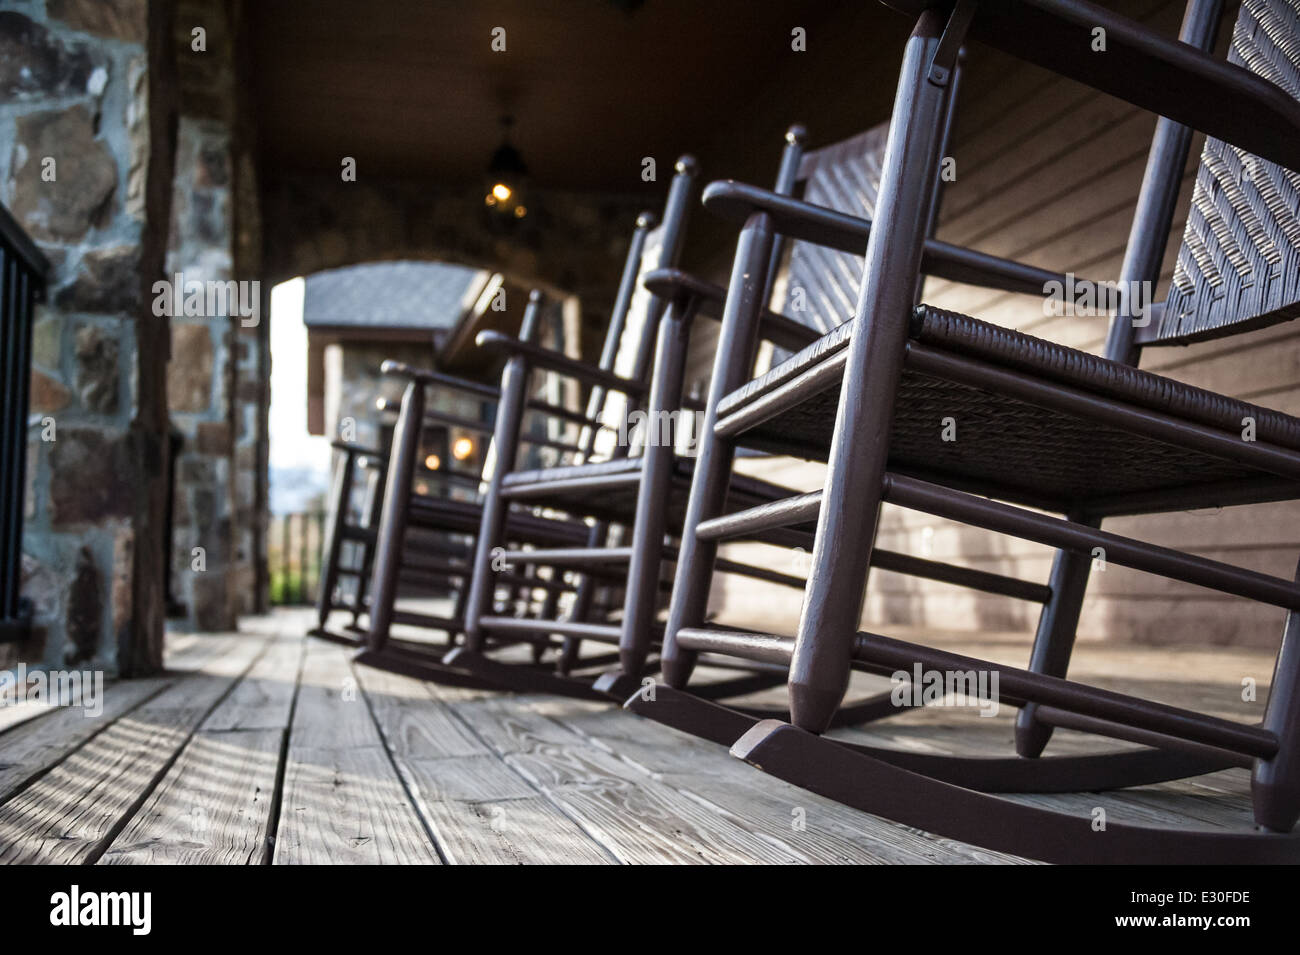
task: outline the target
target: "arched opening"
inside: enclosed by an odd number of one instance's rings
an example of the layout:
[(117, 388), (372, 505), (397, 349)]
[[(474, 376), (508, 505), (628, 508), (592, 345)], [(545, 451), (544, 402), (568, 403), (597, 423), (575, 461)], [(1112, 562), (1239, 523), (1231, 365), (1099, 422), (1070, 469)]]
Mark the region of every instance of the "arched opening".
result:
[[(382, 372), (384, 361), (395, 360), (419, 368), (432, 368), (479, 381), (491, 381), (496, 369), (493, 357), (474, 347), (474, 337), (484, 329), (517, 333), (529, 288), (499, 271), (439, 261), (401, 259), (350, 265), (319, 271), (276, 284), (270, 294), (270, 393), (267, 420), (267, 517), (264, 547), (269, 603), (298, 604), (314, 601), (318, 587), (320, 546), (330, 499), (334, 442), (386, 453), (405, 380)], [(449, 469), (477, 476), (489, 452), (488, 431), (450, 427), (425, 429), (420, 457), (422, 474)], [(576, 296), (552, 293), (541, 342), (577, 357), (583, 353), (581, 310)], [(472, 422), (491, 423), (489, 403), (450, 393), (430, 395), (430, 407)], [(352, 505), (359, 511), (380, 475), (373, 466), (354, 489)]]

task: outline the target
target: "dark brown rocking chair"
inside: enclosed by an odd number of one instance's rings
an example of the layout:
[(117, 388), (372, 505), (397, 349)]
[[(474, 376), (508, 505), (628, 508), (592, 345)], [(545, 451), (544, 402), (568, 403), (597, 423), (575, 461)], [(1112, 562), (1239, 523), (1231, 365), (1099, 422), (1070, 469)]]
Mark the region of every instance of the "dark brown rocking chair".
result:
[[(389, 644), (395, 654), (445, 653), (454, 646), (462, 625), (464, 596), (468, 586), (474, 536), (481, 516), (480, 474), (450, 465), (451, 454), (438, 455), (449, 463), (432, 470), (423, 461), (427, 436), (452, 428), (490, 437), (492, 424), (464, 415), (466, 409), (488, 410), (499, 398), (499, 389), (479, 382), (389, 361), (383, 371), (409, 380), (400, 403), (379, 399), (376, 409), (385, 415), (398, 415), (384, 449), (373, 449), (346, 442), (335, 442), (336, 457), (330, 509), (323, 542), (321, 583), (317, 604), (318, 622), (310, 634), (349, 646), (363, 646), (368, 633), (377, 630), (386, 634), (394, 623), (445, 634), (445, 643), (396, 639)], [(503, 601), (502, 611), (529, 612), (528, 595), (545, 590), (544, 603), (559, 602), (565, 583), (535, 576), (527, 566), (517, 575), (503, 575), (503, 582), (515, 585), (515, 599)], [(455, 597), (450, 616), (439, 616), (399, 605), (399, 585), (416, 594), (451, 593)], [(512, 533), (532, 533), (541, 528), (550, 541), (570, 543), (581, 541), (585, 528), (524, 521), (511, 526)], [(535, 452), (570, 453), (579, 446), (546, 434), (530, 432), (524, 439)], [(535, 398), (529, 409), (561, 422), (577, 414)], [(353, 619), (343, 633), (328, 628), (332, 612), (350, 610)], [(538, 309), (529, 310), (521, 333), (531, 338), (538, 330)], [(354, 507), (354, 483), (365, 481), (360, 508)], [(440, 404), (456, 406), (462, 414), (428, 405), (431, 392)], [(392, 492), (400, 495), (406, 506), (385, 506)], [(374, 574), (377, 554), (383, 554), (377, 588)], [(396, 478), (389, 478), (394, 462), (400, 470)]]
[[(392, 439), (401, 402), (379, 397), (375, 404), (382, 439), (373, 447), (342, 440), (333, 441), (334, 463), (321, 556), (321, 572), (316, 606), (318, 623), (309, 633), (348, 645), (358, 645), (365, 630), (360, 621), (370, 608), (369, 585), (378, 538)], [(408, 524), (413, 523), (416, 534), (407, 534), (406, 546), (419, 548), (421, 555), (401, 561), (402, 579), (426, 591), (460, 589), (467, 580), (472, 543), (464, 543), (467, 534), (419, 520), (426, 508), (415, 501), (408, 510)], [(479, 489), (480, 475), (454, 466), (423, 469), (422, 480), (436, 496), (472, 498)], [(468, 379), (446, 376), (437, 389), (458, 396), (459, 401), (493, 406), (499, 395), (496, 389)], [(440, 432), (451, 427), (490, 436), (492, 424), (436, 410), (426, 410), (422, 427)], [(343, 634), (330, 629), (331, 618), (337, 610), (352, 614)], [(418, 622), (410, 611), (393, 612), (405, 622)], [(447, 453), (441, 458), (454, 461)]]
[[(663, 303), (657, 297), (636, 291), (647, 261), (676, 260), (695, 170), (688, 156), (678, 164), (660, 226), (649, 212), (638, 218), (599, 362), (592, 366), (535, 344), (533, 330), (544, 299), (535, 291), (531, 298), (519, 340), (497, 333), (481, 333), (479, 343), (508, 353), (501, 388), (493, 390), (499, 400), (497, 421), (492, 434), (495, 461), (484, 477), (485, 493), (465, 531), (474, 535), (489, 527), (492, 537), (477, 547), (489, 569), (477, 595), (473, 589), (470, 558), (459, 585), (455, 629), (477, 633), (476, 619), (486, 612), (504, 623), (489, 641), (470, 641), (477, 650), (532, 644), (534, 662), (522, 665), (468, 666), (477, 657), (442, 659), (451, 646), (418, 648), (393, 644), (386, 626), (371, 626), (361, 660), (432, 680), (448, 682), (476, 681), (515, 689), (572, 692), (593, 696), (590, 679), (569, 681), (567, 671), (614, 662), (609, 656), (579, 659), (579, 644), (568, 631), (604, 626), (603, 620), (588, 619), (601, 613), (619, 581), (575, 570), (568, 556), (603, 543), (607, 528), (525, 506), (510, 508), (501, 499), (502, 476), (522, 461), (519, 450), (537, 438), (523, 423), (524, 412), (537, 409), (527, 372), (536, 368), (590, 387), (586, 412), (566, 412), (565, 421), (581, 429), (573, 444), (558, 448), (576, 457), (550, 467), (558, 473), (580, 466), (596, 452), (601, 433), (610, 429), (599, 413), (616, 394), (643, 400)], [(382, 531), (372, 584), (372, 605), (381, 606), (393, 589), (404, 558), (389, 556), (400, 543), (399, 512), (386, 508), (393, 531)], [(548, 590), (536, 613), (508, 614), (496, 608), (510, 605), (509, 592), (522, 590), (527, 598), (531, 581)], [(568, 623), (545, 628), (506, 627), (534, 615), (552, 621), (559, 613), (561, 594), (572, 597)], [(540, 663), (549, 649), (558, 650), (562, 664), (557, 675), (554, 662)], [(398, 442), (394, 443), (394, 473), (405, 474), (409, 463), (397, 463)], [(632, 373), (625, 377), (615, 372), (620, 358), (627, 359)], [(409, 493), (408, 488), (396, 488), (398, 496)], [(462, 611), (473, 606), (478, 615)]]
[[(681, 386), (692, 323), (704, 317), (719, 318), (726, 300), (725, 290), (672, 267), (674, 255), (644, 277), (658, 304), (653, 374), (641, 404), (615, 408), (619, 426), (642, 415), (641, 445), (621, 448), (612, 460), (563, 468), (506, 470), (490, 485), (467, 613), (466, 649), (448, 658), (481, 674), (491, 673), (507, 683), (510, 670), (481, 655), (482, 639), (490, 634), (561, 635), (565, 645), (556, 662), (559, 674), (569, 674), (580, 641), (617, 644), (617, 665), (594, 684), (597, 691), (622, 700), (655, 665), (652, 655), (658, 644), (663, 572), (672, 559), (683, 519), (694, 460), (677, 452), (675, 429), (684, 404)], [(626, 581), (620, 617), (604, 624), (587, 620), (584, 584), (566, 620), (543, 614), (508, 619), (476, 610), (495, 586), (489, 561), (498, 532), (492, 523), (510, 504), (546, 507), (596, 521), (589, 545), (582, 549), (508, 551), (501, 555), (508, 561), (558, 562), (582, 570), (588, 581), (598, 574)], [(853, 183), (838, 198), (846, 208), (870, 214), (883, 135), (878, 128), (812, 154), (804, 153), (805, 131), (796, 125), (787, 134), (774, 194), (787, 196), (802, 188), (813, 192), (835, 180)], [(780, 349), (797, 350), (818, 337), (817, 329), (761, 308), (757, 337)], [(696, 690), (716, 698), (741, 695), (778, 684), (784, 676), (758, 664), (752, 673), (719, 680)], [(733, 507), (755, 506), (790, 495), (789, 489), (735, 474), (728, 484)], [(739, 561), (719, 561), (717, 570), (801, 588), (802, 579)], [(610, 546), (610, 525), (627, 529), (620, 546)], [(773, 284), (770, 280), (755, 288), (759, 304), (767, 301)], [(497, 445), (510, 445), (510, 432), (500, 427), (500, 418)], [(774, 268), (782, 254), (775, 242), (770, 257)], [(749, 712), (787, 715), (784, 709)], [(491, 508), (494, 497), (502, 501), (499, 511)], [(729, 670), (738, 666), (730, 661), (720, 661)]]
[[(1140, 347), (1202, 340), (1292, 318), (1300, 311), (1300, 175), (1300, 11), (1295, 0), (1244, 0), (1227, 64), (1209, 56), (1223, 9), (1216, 0), (1191, 0), (1178, 42), (1080, 0), (995, 0), (949, 3), (894, 0), (917, 21), (905, 52), (855, 318), (755, 381), (736, 381), (726, 353), (743, 354), (753, 327), (753, 310), (730, 306), (709, 403), (662, 656), (666, 681), (653, 703), (634, 696), (629, 708), (721, 739), (732, 733), (733, 754), (781, 778), (894, 821), (997, 850), (1058, 862), (1300, 862), (1300, 690), (1300, 584), (1102, 531), (1107, 516), (1300, 498), (1300, 420), (1140, 371), (1135, 366)], [(968, 35), (1160, 114), (1121, 275), (1121, 288), (1155, 287), (1193, 127), (1209, 133), (1173, 290), (1163, 309), (1124, 297), (1102, 358), (915, 303), (919, 274), (966, 262), (972, 279), (989, 268), (924, 237), (932, 202), (947, 84), (960, 45)], [(1094, 547), (1103, 547), (1109, 562), (1290, 610), (1262, 725), (1241, 724), (1064, 679)], [(1059, 548), (1048, 586), (936, 567), (929, 576), (1040, 601), (1044, 606), (1029, 669), (1011, 668), (857, 630), (883, 501)], [(998, 672), (1003, 701), (1018, 706), (1017, 757), (981, 759), (908, 753), (824, 739), (854, 669), (886, 674), (926, 670)], [(1023, 805), (989, 793), (1099, 790), (1228, 768), (1251, 769), (1257, 831), (1190, 830), (1113, 821), (1097, 832), (1090, 817)], [(707, 627), (703, 615), (717, 542), (777, 530), (812, 532), (812, 565), (796, 637)], [(705, 202), (745, 223), (730, 295), (739, 301), (761, 274), (773, 231), (852, 251), (851, 223), (817, 208), (727, 182), (707, 189)], [(791, 722), (759, 722), (681, 693), (702, 651), (788, 667)], [(726, 513), (725, 483), (737, 444), (828, 461), (825, 489), (760, 508)], [(1149, 748), (1099, 756), (1039, 757), (1055, 725), (1142, 744)], [(942, 442), (940, 419), (958, 417), (961, 440)], [(1088, 42), (1097, 26), (1107, 31), (1107, 54), (1092, 53)]]

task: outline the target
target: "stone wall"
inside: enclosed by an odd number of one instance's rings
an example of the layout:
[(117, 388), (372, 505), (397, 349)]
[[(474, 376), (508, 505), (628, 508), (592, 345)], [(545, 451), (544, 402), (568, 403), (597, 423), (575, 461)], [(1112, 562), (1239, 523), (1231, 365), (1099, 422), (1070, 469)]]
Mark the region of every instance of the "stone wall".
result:
[(145, 292), (161, 272), (161, 225), (168, 219), (168, 194), (158, 183), (170, 181), (172, 105), (167, 94), (165, 50), (155, 41), (167, 25), (168, 5), (137, 0), (9, 0), (0, 11), (0, 197), (53, 263), (47, 300), (35, 315), (28, 477), (22, 587), (35, 606), (35, 632), (25, 645), (2, 648), (0, 662), (76, 663), (143, 674), (161, 666), (161, 576), (158, 572), (158, 490), (165, 484), (165, 461), (159, 453), (163, 406), (156, 386), (166, 351), (166, 324), (151, 316)]
[(257, 302), (257, 316), (245, 316), (230, 307), (173, 317), (173, 348), (167, 383), (171, 420), (182, 440), (175, 478), (171, 564), (174, 597), (185, 607), (185, 620), (196, 629), (233, 630), (238, 616), (265, 608), (263, 544), (266, 522), (267, 359), (266, 290), (259, 280), (261, 242), (252, 130), (240, 41), (243, 4), (179, 2), (174, 27), (181, 91), (172, 216), (166, 274), (189, 289), (236, 281), (240, 293)]

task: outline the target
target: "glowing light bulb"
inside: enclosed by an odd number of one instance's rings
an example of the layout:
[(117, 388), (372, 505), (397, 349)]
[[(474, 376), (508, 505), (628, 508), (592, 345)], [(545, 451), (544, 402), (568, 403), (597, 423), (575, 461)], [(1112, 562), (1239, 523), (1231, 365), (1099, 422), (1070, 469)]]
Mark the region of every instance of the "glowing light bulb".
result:
[(425, 467), (430, 470), (436, 470), (440, 468), (441, 462), (440, 457), (436, 454), (429, 454), (425, 460)]
[(512, 190), (504, 183), (497, 183), (492, 188), (492, 194), (495, 199), (502, 202), (509, 200), (512, 194)]
[(453, 456), (456, 460), (463, 461), (470, 457), (474, 450), (474, 443), (469, 437), (460, 437), (452, 444), (452, 452)]

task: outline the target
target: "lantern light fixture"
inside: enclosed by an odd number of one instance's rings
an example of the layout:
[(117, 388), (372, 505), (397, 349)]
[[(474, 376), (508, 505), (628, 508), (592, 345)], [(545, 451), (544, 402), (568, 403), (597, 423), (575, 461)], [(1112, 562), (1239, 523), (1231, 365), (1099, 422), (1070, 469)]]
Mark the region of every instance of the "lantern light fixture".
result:
[(528, 214), (525, 198), (528, 170), (519, 151), (510, 141), (510, 130), (513, 125), (513, 118), (507, 115), (502, 117), (501, 122), (503, 129), (502, 142), (493, 153), (488, 166), (484, 203), (492, 219), (498, 222), (510, 222), (522, 219)]

